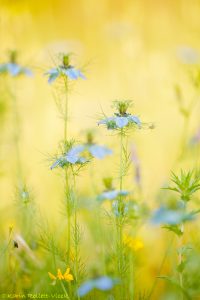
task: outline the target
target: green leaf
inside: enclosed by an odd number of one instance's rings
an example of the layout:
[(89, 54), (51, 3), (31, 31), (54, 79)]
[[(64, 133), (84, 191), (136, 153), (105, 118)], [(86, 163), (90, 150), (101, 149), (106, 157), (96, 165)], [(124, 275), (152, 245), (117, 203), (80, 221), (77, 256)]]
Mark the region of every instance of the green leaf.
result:
[(175, 233), (176, 235), (180, 237), (181, 235), (182, 237), (183, 233), (179, 227), (178, 225), (166, 225), (161, 228), (163, 228)]

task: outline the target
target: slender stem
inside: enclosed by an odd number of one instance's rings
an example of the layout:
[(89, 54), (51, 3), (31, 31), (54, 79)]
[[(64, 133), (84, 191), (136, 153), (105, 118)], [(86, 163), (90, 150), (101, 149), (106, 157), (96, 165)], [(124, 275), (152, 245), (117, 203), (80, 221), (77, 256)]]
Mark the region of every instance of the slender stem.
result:
[(64, 78), (65, 94), (65, 98), (64, 113), (64, 141), (67, 141), (68, 135), (68, 80), (66, 76)]
[[(71, 239), (71, 209), (70, 196), (69, 181), (69, 177), (68, 170), (69, 169), (65, 168), (65, 195), (67, 202), (67, 258), (69, 262), (70, 257)], [(66, 76), (64, 78), (65, 95), (64, 112), (64, 144), (68, 143), (67, 142), (68, 136), (68, 80)]]
[(65, 296), (66, 294), (66, 299), (70, 300), (69, 296), (65, 287), (62, 281), (60, 281), (62, 289), (63, 289)]
[[(19, 146), (20, 132), (20, 119), (17, 104), (16, 92), (15, 94), (16, 89), (15, 86), (13, 87), (13, 91), (11, 92), (12, 100), (12, 106), (14, 122), (14, 134), (13, 138), (15, 147), (15, 151), (17, 168), (17, 175), (19, 187), (22, 188), (23, 184), (22, 168), (20, 154)], [(14, 85), (14, 81), (13, 84)]]
[[(180, 225), (180, 229), (182, 233), (182, 234), (179, 239), (179, 247), (182, 247), (183, 245), (183, 237), (184, 229), (184, 225), (182, 222)], [(179, 283), (181, 288), (181, 292), (183, 289), (183, 278), (182, 271), (179, 271)], [(181, 248), (178, 255), (178, 264), (181, 265), (183, 261), (183, 258)], [(182, 300), (184, 299), (184, 295), (182, 291), (181, 298)]]
[[(123, 236), (122, 238), (123, 230), (123, 217), (122, 212), (123, 214), (122, 199), (121, 193), (123, 186), (123, 129), (121, 129), (120, 134), (120, 161), (119, 180), (119, 185), (120, 193), (118, 201), (118, 214), (120, 214), (116, 217), (117, 237), (117, 246), (118, 266), (118, 274), (121, 280), (123, 281)], [(123, 288), (120, 288), (120, 299), (123, 299)]]
[(129, 258), (130, 271), (129, 282), (130, 280), (129, 284), (130, 298), (130, 300), (132, 300), (134, 299), (134, 260), (133, 253), (134, 252), (130, 251)]
[[(75, 252), (75, 272), (76, 284), (76, 288), (78, 288), (79, 282), (79, 251), (78, 247), (79, 241), (78, 232), (77, 215), (77, 205), (76, 188), (76, 184), (75, 175), (73, 172), (73, 192), (74, 210), (74, 234)], [(78, 294), (78, 299), (80, 299), (79, 295)]]

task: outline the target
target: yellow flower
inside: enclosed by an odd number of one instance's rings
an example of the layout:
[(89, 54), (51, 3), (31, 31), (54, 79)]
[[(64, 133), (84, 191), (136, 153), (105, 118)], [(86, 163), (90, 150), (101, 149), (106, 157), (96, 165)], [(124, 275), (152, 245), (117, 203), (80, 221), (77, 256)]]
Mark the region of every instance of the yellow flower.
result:
[(62, 274), (62, 272), (60, 268), (58, 268), (57, 271), (57, 276), (53, 275), (52, 273), (48, 272), (48, 274), (51, 280), (53, 280), (54, 284), (55, 284), (56, 279), (63, 280), (67, 280), (65, 281), (69, 282), (74, 280), (74, 278), (72, 274), (70, 274), (70, 268), (67, 268), (64, 274)]
[(67, 268), (66, 272), (64, 274), (64, 279), (67, 281), (73, 281), (74, 279), (72, 274), (70, 274), (70, 268)]
[(48, 274), (50, 278), (50, 279), (55, 280), (56, 280), (56, 278), (52, 273), (48, 272)]
[(143, 248), (144, 246), (143, 242), (140, 239), (131, 237), (132, 236), (124, 235), (123, 239), (123, 243), (129, 248), (134, 251), (137, 251)]
[(57, 277), (59, 280), (63, 280), (64, 279), (64, 275), (63, 277), (61, 270), (59, 268), (57, 271)]

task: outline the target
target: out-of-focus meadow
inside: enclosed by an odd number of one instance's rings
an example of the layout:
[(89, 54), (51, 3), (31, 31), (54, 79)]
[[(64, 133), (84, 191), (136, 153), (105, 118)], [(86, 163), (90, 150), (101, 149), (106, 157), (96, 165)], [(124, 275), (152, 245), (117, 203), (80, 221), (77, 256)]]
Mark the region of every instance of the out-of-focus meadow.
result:
[[(77, 288), (89, 278), (107, 275), (120, 280), (112, 285), (114, 290), (103, 287), (86, 295), (90, 299), (200, 299), (200, 293), (194, 283), (191, 289), (184, 286), (184, 274), (178, 271), (179, 287), (161, 279), (156, 280), (156, 276), (171, 275), (175, 268), (176, 254), (176, 237), (170, 245), (172, 232), (168, 232), (159, 226), (153, 226), (151, 220), (153, 213), (163, 203), (172, 196), (160, 188), (170, 185), (170, 171), (180, 174), (181, 168), (185, 172), (198, 170), (200, 139), (199, 135), (200, 121), (199, 89), (200, 83), (199, 69), (200, 57), (200, 0), (189, 1), (179, 0), (158, 1), (104, 0), (99, 1), (83, 0), (76, 1), (68, 0), (30, 1), (20, 0), (0, 0), (0, 63), (8, 62), (10, 50), (18, 50), (17, 62), (33, 71), (33, 77), (22, 76), (10, 79), (4, 76), (0, 77), (0, 229), (3, 254), (8, 250), (10, 254), (0, 266), (1, 293), (36, 293), (54, 291), (63, 293), (63, 285), (59, 291), (58, 284), (52, 285), (47, 272), (55, 273), (59, 263), (59, 255), (55, 254), (56, 258), (55, 266), (45, 244), (51, 235), (59, 237), (59, 243), (65, 244), (65, 234), (67, 230), (67, 220), (63, 212), (62, 200), (64, 196), (62, 175), (55, 170), (50, 170), (51, 163), (50, 159), (57, 151), (59, 142), (63, 139), (63, 121), (59, 114), (56, 104), (57, 94), (54, 84), (49, 84), (44, 73), (56, 65), (59, 59), (58, 53), (71, 53), (72, 64), (78, 67), (85, 76), (87, 80), (78, 80), (70, 85), (68, 121), (69, 136), (81, 143), (86, 142), (86, 130), (93, 129), (96, 143), (105, 145), (114, 151), (103, 160), (94, 160), (82, 170), (77, 178), (76, 187), (78, 201), (78, 218), (82, 235), (80, 255), (84, 265), (85, 275), (77, 280), (77, 269), (73, 270), (73, 259), (65, 258), (61, 264), (64, 268), (70, 266), (74, 277), (73, 283), (68, 282), (64, 288), (64, 295), (69, 294), (70, 299), (76, 299)], [(113, 113), (112, 100), (133, 100), (130, 112), (145, 122), (154, 124), (153, 129), (134, 130), (129, 137), (129, 149), (132, 155), (128, 176), (124, 179), (123, 188), (131, 191), (134, 201), (143, 205), (145, 212), (140, 221), (130, 221), (126, 231), (142, 241), (141, 249), (132, 251), (135, 258), (129, 257), (129, 263), (134, 260), (134, 272), (124, 276), (131, 281), (134, 277), (134, 289), (130, 283), (124, 295), (115, 290), (119, 284), (126, 286), (113, 266), (108, 251), (115, 242), (111, 221), (107, 219), (106, 210), (110, 211), (108, 200), (98, 207), (96, 197), (104, 191), (102, 177), (113, 177), (115, 187), (119, 190), (118, 178), (120, 143), (118, 136), (97, 125), (104, 112), (107, 117)], [(17, 172), (15, 138), (16, 124), (13, 115), (13, 104), (8, 92), (11, 86), (17, 98), (19, 151), (21, 159), (22, 172), (34, 203), (25, 219), (27, 224), (22, 217), (17, 202)], [(195, 273), (194, 266), (200, 259), (200, 241), (198, 220), (187, 223), (184, 243), (193, 244), (196, 252), (192, 257), (191, 274)], [(9, 239), (14, 240), (19, 239), (18, 248), (22, 243), (23, 253), (13, 254), (16, 248)], [(4, 276), (14, 276), (11, 285), (4, 283)], [(198, 209), (199, 201), (197, 195), (192, 206), (192, 210)], [(118, 248), (117, 260), (123, 259), (123, 255)], [(136, 175), (138, 167), (140, 173), (139, 184)], [(45, 229), (53, 232), (45, 237)], [(169, 224), (179, 227), (179, 223)], [(189, 282), (187, 275), (185, 281)]]

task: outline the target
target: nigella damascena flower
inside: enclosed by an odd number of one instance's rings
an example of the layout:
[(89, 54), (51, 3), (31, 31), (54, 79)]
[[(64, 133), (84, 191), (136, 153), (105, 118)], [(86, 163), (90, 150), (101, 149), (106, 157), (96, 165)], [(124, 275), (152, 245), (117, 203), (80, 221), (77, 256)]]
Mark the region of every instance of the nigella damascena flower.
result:
[(77, 80), (78, 78), (85, 79), (87, 79), (86, 78), (79, 69), (77, 69), (69, 63), (69, 54), (64, 54), (62, 58), (62, 65), (59, 66), (51, 69), (44, 74), (49, 76), (48, 81), (50, 83), (54, 82), (57, 78), (62, 77), (66, 77), (72, 80)]
[(128, 101), (116, 101), (114, 102), (114, 106), (117, 110), (117, 112), (113, 114), (115, 115), (113, 116), (104, 118), (98, 122), (98, 125), (102, 125), (100, 124), (106, 125), (107, 129), (113, 130), (131, 127), (135, 127), (140, 129), (142, 126), (142, 124), (138, 116), (130, 114), (127, 111), (131, 104), (131, 101), (127, 100)]
[(89, 130), (88, 129), (86, 139), (87, 137), (86, 143), (83, 144), (84, 150), (89, 153), (92, 157), (99, 159), (103, 159), (105, 156), (110, 155), (113, 153), (112, 150), (111, 150), (105, 146), (99, 145), (94, 142), (94, 134), (92, 130)]
[(151, 219), (151, 222), (156, 225), (166, 224), (169, 225), (175, 225), (180, 224), (183, 222), (190, 221), (194, 220), (195, 216), (196, 215), (192, 212), (188, 213), (183, 210), (173, 209), (162, 206), (160, 208), (155, 211), (154, 212)]
[(98, 278), (89, 280), (85, 282), (79, 287), (78, 291), (78, 295), (81, 297), (82, 297), (86, 295), (91, 291), (94, 289), (96, 289), (102, 291), (107, 291), (112, 289), (115, 285), (119, 283), (119, 280), (117, 279), (113, 279), (107, 276), (103, 276)]
[(5, 73), (9, 74), (14, 77), (24, 74), (24, 75), (31, 76), (33, 75), (31, 70), (16, 63), (17, 54), (16, 51), (11, 51), (10, 53), (10, 57), (9, 62), (0, 64), (0, 74), (4, 74)]
[(109, 190), (104, 192), (98, 196), (98, 200), (102, 200), (100, 201), (107, 200), (113, 200), (119, 197), (119, 196), (124, 197), (128, 195), (129, 193), (128, 191), (124, 190)]
[(56, 159), (56, 160), (52, 165), (50, 168), (51, 170), (57, 167), (61, 167), (62, 168), (71, 164), (72, 165), (79, 164), (83, 164), (87, 162), (88, 161), (85, 157), (81, 156), (82, 151), (83, 153), (84, 147), (85, 146), (79, 145), (75, 146), (74, 146), (70, 149), (64, 154)]
[(101, 201), (108, 200), (114, 200), (118, 198), (119, 197), (124, 197), (128, 195), (129, 193), (128, 191), (124, 190), (117, 190), (113, 188), (112, 179), (111, 177), (105, 177), (107, 178), (103, 178), (103, 182), (105, 187), (105, 191), (99, 195), (98, 195), (97, 199)]

